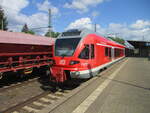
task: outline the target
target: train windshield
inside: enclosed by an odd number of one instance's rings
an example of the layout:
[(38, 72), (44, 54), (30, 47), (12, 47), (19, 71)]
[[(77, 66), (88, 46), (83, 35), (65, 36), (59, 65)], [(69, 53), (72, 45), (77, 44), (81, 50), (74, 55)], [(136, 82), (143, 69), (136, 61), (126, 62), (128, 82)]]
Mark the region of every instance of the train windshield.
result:
[(55, 56), (64, 56), (62, 57), (67, 56), (72, 56), (75, 51), (76, 48), (81, 38), (68, 38), (66, 39), (57, 39), (55, 45)]

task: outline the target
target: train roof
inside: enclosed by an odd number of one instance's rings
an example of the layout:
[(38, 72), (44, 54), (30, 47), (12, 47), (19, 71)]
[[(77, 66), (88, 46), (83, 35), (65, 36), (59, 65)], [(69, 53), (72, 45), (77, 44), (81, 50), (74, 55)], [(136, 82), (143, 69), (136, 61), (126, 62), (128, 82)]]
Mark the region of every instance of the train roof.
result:
[(93, 33), (94, 32), (88, 29), (84, 28), (82, 29), (70, 29), (63, 32), (57, 37), (60, 38), (71, 38), (82, 37), (82, 38), (89, 34)]
[(66, 31), (61, 33), (58, 37), (59, 38), (79, 38), (79, 37), (83, 38), (88, 35), (93, 34), (98, 36), (103, 43), (106, 43), (112, 46), (125, 47), (125, 46), (114, 41), (110, 40), (109, 39), (102, 36), (98, 33), (91, 30), (84, 28), (80, 28), (82, 29), (72, 29), (66, 30)]
[(55, 40), (54, 38), (49, 38), (47, 37), (34, 35), (22, 33), (16, 32), (10, 32), (4, 31), (0, 31), (0, 43), (6, 43), (21, 44), (36, 45), (53, 45)]
[(106, 41), (108, 45), (109, 44), (115, 46), (121, 47), (125, 47), (126, 46), (119, 43), (109, 39), (101, 36), (100, 35), (98, 36), (102, 39), (101, 40), (103, 39), (105, 43)]

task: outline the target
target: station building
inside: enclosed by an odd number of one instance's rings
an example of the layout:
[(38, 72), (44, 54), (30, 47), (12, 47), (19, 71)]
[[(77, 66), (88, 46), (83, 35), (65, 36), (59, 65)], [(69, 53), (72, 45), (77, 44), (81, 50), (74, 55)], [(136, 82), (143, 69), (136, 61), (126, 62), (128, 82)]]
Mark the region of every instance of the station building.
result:
[(128, 56), (142, 57), (148, 57), (150, 54), (150, 41), (138, 41), (128, 40), (129, 43), (134, 46), (134, 50), (128, 54), (131, 54)]

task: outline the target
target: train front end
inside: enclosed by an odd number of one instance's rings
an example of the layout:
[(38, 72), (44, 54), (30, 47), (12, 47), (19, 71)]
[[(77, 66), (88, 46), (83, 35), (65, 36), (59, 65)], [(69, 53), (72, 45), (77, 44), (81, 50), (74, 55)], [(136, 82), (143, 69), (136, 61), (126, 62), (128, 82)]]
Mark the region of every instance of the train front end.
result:
[(51, 69), (52, 76), (56, 79), (56, 81), (60, 82), (64, 82), (64, 81), (72, 78), (71, 75), (73, 74), (77, 74), (78, 76), (78, 71), (80, 67), (80, 60), (78, 58), (78, 47), (79, 49), (81, 45), (80, 43), (82, 39), (80, 35), (81, 33), (81, 31), (74, 29), (76, 30), (70, 30), (62, 33), (57, 39), (55, 43), (54, 52), (54, 64)]

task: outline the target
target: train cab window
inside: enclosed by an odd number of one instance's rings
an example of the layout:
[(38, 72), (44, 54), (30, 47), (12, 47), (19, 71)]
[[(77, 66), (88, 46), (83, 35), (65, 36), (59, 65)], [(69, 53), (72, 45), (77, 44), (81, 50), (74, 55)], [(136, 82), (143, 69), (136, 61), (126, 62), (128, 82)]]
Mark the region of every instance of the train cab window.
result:
[(65, 56), (66, 57), (73, 56), (74, 53), (81, 39), (82, 38), (67, 38), (69, 39), (66, 38), (62, 39), (64, 38), (60, 39), (57, 39), (55, 45), (55, 56)]
[(94, 44), (91, 44), (91, 59), (92, 59), (95, 57), (94, 52), (95, 54), (94, 49)]
[(85, 45), (84, 49), (82, 50), (79, 56), (80, 59), (89, 59), (89, 45)]
[(106, 47), (105, 50), (105, 56), (108, 56), (108, 52), (109, 50), (108, 49), (110, 48)]

